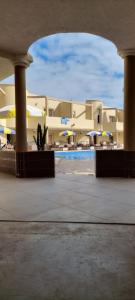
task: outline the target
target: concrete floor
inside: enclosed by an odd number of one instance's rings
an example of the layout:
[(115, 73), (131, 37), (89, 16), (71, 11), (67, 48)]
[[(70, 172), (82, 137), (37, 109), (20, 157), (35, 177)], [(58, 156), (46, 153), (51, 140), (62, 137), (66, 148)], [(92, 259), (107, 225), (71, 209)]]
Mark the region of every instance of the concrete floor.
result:
[[(96, 179), (95, 176), (89, 174), (93, 173), (92, 165), (75, 163), (71, 168), (69, 164), (61, 162), (57, 164), (57, 176), (53, 179), (18, 179), (9, 175), (0, 174), (0, 300), (85, 300), (130, 300), (135, 299), (135, 238), (135, 194), (135, 179)], [(118, 223), (124, 223), (119, 226)]]
[(0, 228), (0, 299), (5, 300), (90, 300), (135, 300), (135, 295), (135, 227), (130, 225), (126, 226), (114, 225), (71, 224), (19, 223), (1, 223)]
[(51, 221), (61, 221), (84, 222), (103, 222), (130, 223), (135, 223), (135, 179), (96, 179), (95, 176), (89, 175), (84, 175), (64, 174), (60, 173), (53, 179), (16, 179), (15, 177), (8, 175), (0, 174), (0, 220)]
[(56, 169), (56, 173), (67, 174), (85, 174), (83, 175), (91, 174), (95, 174), (95, 159), (83, 160), (69, 160), (57, 158), (55, 158)]

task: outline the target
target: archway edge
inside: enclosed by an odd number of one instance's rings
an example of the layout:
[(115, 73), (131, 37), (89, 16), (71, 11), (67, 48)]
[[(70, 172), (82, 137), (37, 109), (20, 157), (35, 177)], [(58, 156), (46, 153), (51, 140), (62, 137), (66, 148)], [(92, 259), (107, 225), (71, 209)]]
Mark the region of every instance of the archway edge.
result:
[(135, 49), (135, 1), (133, 0), (129, 2), (121, 0), (117, 1), (109, 0), (108, 1), (104, 0), (67, 0), (38, 0), (20, 1), (16, 0), (9, 2), (9, 0), (0, 1), (0, 9), (1, 13), (0, 24), (0, 53), (8, 53), (13, 55), (26, 53), (33, 42), (43, 37), (57, 33), (68, 32), (84, 32), (100, 36), (109, 40), (116, 45), (118, 49)]
[(118, 49), (116, 44), (112, 41), (106, 36), (100, 35), (96, 33), (87, 32), (83, 32), (77, 31), (79, 32), (73, 31), (72, 32), (70, 31), (71, 32), (65, 31), (67, 32), (63, 31), (64, 32), (60, 31), (62, 32), (53, 32), (49, 34), (45, 35), (47, 36), (42, 36), (36, 39), (32, 42), (32, 44), (30, 44), (27, 50), (28, 50), (29, 53), (29, 50), (34, 43), (35, 44), (37, 42), (41, 41), (46, 38), (53, 36), (57, 35), (56, 36), (63, 34), (85, 34), (96, 37), (102, 38), (106, 40), (111, 43)]

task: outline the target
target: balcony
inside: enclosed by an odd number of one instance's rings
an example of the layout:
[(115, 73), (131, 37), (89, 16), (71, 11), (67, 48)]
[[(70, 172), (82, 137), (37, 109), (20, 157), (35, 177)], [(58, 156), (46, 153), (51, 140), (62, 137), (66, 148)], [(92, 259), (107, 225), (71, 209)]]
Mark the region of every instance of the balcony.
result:
[(124, 123), (122, 122), (116, 122), (116, 130), (119, 131), (123, 131), (124, 130), (123, 126), (124, 128)]
[(15, 118), (8, 118), (10, 119), (6, 119), (5, 122), (5, 126), (11, 128), (15, 128)]
[(65, 123), (63, 122), (61, 117), (48, 117), (47, 115), (46, 120), (46, 124), (49, 128), (49, 129), (66, 130), (64, 129), (81, 130), (93, 130), (94, 128), (94, 121), (92, 120), (88, 120), (84, 119), (82, 120), (74, 118), (67, 118), (67, 124), (65, 121)]
[(122, 133), (123, 129), (123, 122), (107, 122), (109, 123), (104, 123), (103, 126), (103, 130), (112, 131), (110, 132), (121, 131)]
[[(29, 117), (31, 118), (27, 118), (27, 128), (30, 129), (36, 129), (39, 122), (42, 126), (43, 126), (45, 122), (45, 119), (42, 117), (37, 117), (39, 118), (35, 117)], [(6, 122), (6, 126), (10, 128), (15, 128), (15, 118), (10, 118), (12, 119), (7, 119)]]

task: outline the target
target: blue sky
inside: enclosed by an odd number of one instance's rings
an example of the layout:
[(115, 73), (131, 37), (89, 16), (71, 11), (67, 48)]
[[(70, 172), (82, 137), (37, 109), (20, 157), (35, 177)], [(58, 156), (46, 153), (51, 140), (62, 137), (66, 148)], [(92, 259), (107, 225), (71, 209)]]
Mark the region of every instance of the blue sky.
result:
[(102, 99), (106, 105), (121, 107), (123, 106), (123, 61), (117, 53), (117, 50), (114, 44), (109, 41), (97, 36), (81, 33), (71, 33), (62, 34), (64, 33), (50, 36), (37, 41), (30, 47), (29, 51), (32, 55), (34, 59), (34, 62), (27, 71), (27, 87), (30, 92), (42, 95), (46, 95), (60, 98), (84, 101), (87, 99)]

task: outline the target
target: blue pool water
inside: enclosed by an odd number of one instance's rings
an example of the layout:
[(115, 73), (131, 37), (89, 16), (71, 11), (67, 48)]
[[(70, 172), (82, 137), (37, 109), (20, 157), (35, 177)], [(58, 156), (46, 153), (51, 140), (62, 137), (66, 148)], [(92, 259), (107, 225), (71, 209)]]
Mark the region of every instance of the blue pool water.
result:
[(95, 157), (95, 151), (89, 150), (83, 150), (81, 151), (55, 151), (55, 157), (64, 158), (64, 159), (73, 160), (78, 160), (91, 159)]

